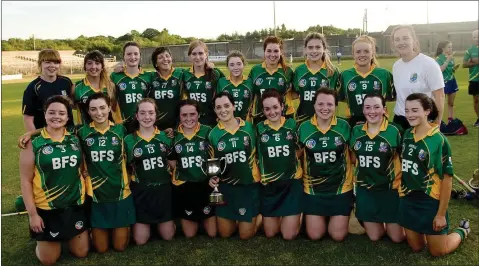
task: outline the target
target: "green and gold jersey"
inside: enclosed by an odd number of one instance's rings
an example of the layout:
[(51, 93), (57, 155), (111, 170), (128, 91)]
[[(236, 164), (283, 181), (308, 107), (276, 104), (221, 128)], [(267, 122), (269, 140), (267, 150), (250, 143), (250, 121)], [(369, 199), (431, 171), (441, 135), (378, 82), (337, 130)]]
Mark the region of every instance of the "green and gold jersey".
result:
[(89, 96), (102, 91), (108, 98), (108, 94), (106, 86), (101, 86), (104, 88), (100, 89), (94, 88), (90, 83), (86, 77), (85, 78), (75, 83), (74, 96), (73, 94), (75, 104), (78, 106), (78, 112), (79, 110), (81, 124), (85, 125), (90, 123), (92, 121), (88, 113), (88, 106), (85, 106)]
[(168, 128), (175, 128), (177, 123), (178, 117), (176, 113), (177, 104), (181, 99), (183, 95), (183, 91), (182, 81), (184, 69), (178, 68), (173, 68), (171, 74), (165, 78), (156, 72), (151, 72), (152, 78), (152, 84), (147, 97), (155, 99), (156, 104), (159, 112), (157, 116), (158, 121), (157, 125), (160, 130), (164, 130)]
[(216, 93), (219, 93), (225, 91), (232, 95), (234, 100), (235, 107), (234, 116), (249, 121), (250, 117), (250, 113), (253, 101), (252, 82), (250, 78), (244, 77), (240, 83), (236, 84), (231, 81), (230, 77), (223, 77), (219, 80)]
[(228, 131), (220, 121), (211, 131), (208, 136), (208, 140), (213, 147), (213, 158), (225, 158), (226, 164), (226, 168), (224, 174), (220, 177), (220, 181), (230, 184), (250, 184), (259, 182), (261, 177), (258, 168), (256, 154), (256, 140), (255, 131), (251, 123), (243, 120), (240, 118), (236, 118), (239, 122), (239, 127), (233, 131)]
[(208, 79), (207, 75), (196, 76), (193, 72), (193, 68), (188, 69), (190, 70), (185, 70), (183, 75), (184, 89), (184, 93), (187, 98), (195, 100), (199, 103), (200, 110), (200, 114), (199, 123), (213, 127), (216, 123), (216, 115), (213, 108), (213, 98), (214, 98), (218, 81), (222, 77), (224, 77), (223, 73), (218, 69), (214, 68), (214, 78)]
[[(463, 61), (467, 62), (471, 59), (475, 58), (477, 60), (479, 57), (479, 45), (474, 45), (471, 47), (465, 52)], [(469, 68), (469, 81), (472, 81), (479, 82), (479, 65), (475, 65), (475, 66)]]
[(433, 128), (421, 139), (416, 139), (415, 132), (415, 128), (408, 129), (405, 133), (403, 139), (401, 152), (402, 162), (402, 176), (400, 190), (400, 194), (406, 195), (414, 191), (422, 191), (434, 199), (439, 200), (442, 181), (445, 174), (452, 176), (454, 175), (451, 154), (451, 149), (448, 140), (440, 131), (438, 126), (432, 124)]
[(126, 161), (124, 153), (124, 137), (127, 130), (121, 125), (114, 125), (111, 121), (109, 127), (102, 131), (95, 128), (93, 121), (91, 124), (82, 126), (78, 131), (78, 135), (81, 141), (86, 160), (87, 167), (89, 175), (87, 179), (87, 183), (90, 187), (90, 191), (93, 191), (93, 201), (98, 203), (119, 201), (128, 197), (131, 193), (129, 185), (130, 179), (128, 176), (126, 168)]
[(171, 172), (167, 160), (167, 156), (170, 151), (172, 140), (162, 131), (155, 129), (154, 135), (150, 138), (144, 138), (138, 130), (134, 133), (127, 135), (124, 140), (128, 164), (132, 166), (133, 173), (132, 180), (137, 183), (148, 186), (154, 186), (171, 183)]
[[(452, 60), (450, 60), (444, 71), (442, 71), (444, 82), (448, 82), (448, 81), (453, 79), (455, 70), (454, 69), (455, 63), (453, 57)], [(444, 65), (444, 64), (447, 60), (447, 59), (446, 55), (442, 54), (440, 54), (440, 55), (436, 57), (436, 61), (439, 65), (440, 66)]]
[(356, 184), (361, 187), (371, 190), (385, 190), (398, 189), (401, 177), (401, 165), (399, 156), (401, 145), (401, 128), (384, 118), (379, 131), (375, 136), (368, 133), (368, 124), (358, 125), (353, 128), (349, 145), (356, 158)]
[(274, 128), (270, 123), (268, 119), (257, 124), (258, 139), (257, 143), (259, 168), (261, 175), (261, 182), (264, 184), (280, 180), (294, 179), (298, 179), (302, 177), (302, 170), (295, 151), (299, 148), (297, 142), (296, 123), (294, 119), (290, 118), (281, 117), (281, 124), (278, 128)]
[(363, 75), (356, 70), (356, 66), (341, 73), (339, 84), (340, 84), (338, 99), (346, 102), (350, 110), (351, 116), (363, 116), (363, 100), (366, 94), (380, 94), (388, 101), (393, 101), (396, 97), (396, 93), (394, 89), (392, 74), (388, 70), (372, 65), (370, 71)]
[(308, 60), (296, 68), (294, 73), (293, 88), (299, 95), (299, 105), (296, 114), (296, 121), (300, 124), (305, 121), (311, 119), (315, 112), (314, 107), (314, 100), (315, 92), (321, 87), (328, 87), (335, 90), (339, 87), (338, 83), (340, 74), (338, 69), (335, 69), (332, 75), (328, 75), (328, 70), (324, 62), (320, 70), (315, 72), (310, 69)]
[(211, 127), (202, 124), (198, 124), (193, 135), (185, 135), (182, 124), (180, 125), (175, 133), (175, 135), (168, 159), (176, 161), (176, 167), (173, 173), (173, 184), (180, 185), (186, 182), (203, 182), (208, 178), (202, 170), (203, 164), (207, 159), (211, 158), (212, 152), (212, 147), (210, 146), (207, 138), (210, 131), (211, 131)]
[(146, 96), (150, 86), (152, 82), (152, 75), (149, 73), (142, 70), (136, 75), (132, 77), (125, 72), (115, 73), (116, 72), (111, 73), (111, 80), (115, 85), (116, 97), (117, 99), (122, 122), (133, 118), (136, 110), (136, 106), (139, 101)]
[(249, 74), (249, 77), (252, 81), (253, 86), (254, 100), (252, 114), (253, 117), (264, 117), (263, 112), (262, 104), (260, 100), (262, 95), (265, 90), (273, 88), (285, 97), (285, 114), (289, 115), (294, 113), (294, 109), (292, 104), (292, 100), (289, 96), (287, 97), (287, 93), (291, 86), (291, 83), (293, 79), (293, 72), (291, 68), (287, 67), (286, 73), (283, 69), (279, 64), (278, 67), (275, 71), (271, 72), (268, 71), (264, 62), (264, 63), (253, 66)]
[(83, 204), (85, 197), (85, 181), (81, 174), (82, 154), (80, 147), (79, 139), (65, 130), (64, 137), (58, 141), (54, 141), (44, 127), (40, 134), (32, 140), (32, 146), (35, 157), (35, 161), (33, 183), (33, 189), (34, 201), (37, 208), (48, 210), (65, 208), (71, 206)]
[(352, 167), (349, 155), (348, 143), (350, 138), (350, 127), (347, 121), (341, 118), (333, 117), (329, 128), (324, 131), (320, 130), (317, 125), (317, 118), (315, 114), (312, 119), (301, 124), (298, 129), (298, 137), (299, 143), (304, 149), (302, 160), (303, 168), (304, 192), (311, 195), (319, 194), (330, 195), (343, 194), (353, 189), (353, 178)]

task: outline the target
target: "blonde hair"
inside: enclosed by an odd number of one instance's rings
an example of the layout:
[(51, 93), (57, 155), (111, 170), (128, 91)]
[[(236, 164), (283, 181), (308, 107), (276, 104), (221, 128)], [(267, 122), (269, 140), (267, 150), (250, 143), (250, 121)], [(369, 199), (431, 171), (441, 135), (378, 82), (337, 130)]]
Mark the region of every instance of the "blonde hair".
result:
[(46, 61), (53, 62), (60, 64), (62, 60), (58, 51), (53, 49), (44, 49), (39, 52), (38, 59), (37, 64), (38, 62), (38, 67), (41, 73), (41, 64)]
[(360, 42), (363, 42), (371, 45), (372, 53), (373, 53), (373, 57), (371, 60), (371, 65), (373, 64), (377, 66), (379, 66), (379, 63), (376, 57), (376, 42), (374, 38), (370, 36), (366, 35), (363, 35), (359, 37), (352, 43), (353, 56), (354, 54), (355, 49), (354, 48), (355, 44), (356, 44)]
[(307, 47), (308, 42), (314, 39), (320, 40), (323, 46), (324, 50), (322, 57), (322, 61), (325, 62), (327, 70), (328, 76), (332, 76), (337, 69), (336, 68), (332, 63), (330, 58), (330, 54), (329, 47), (327, 43), (326, 37), (322, 34), (315, 32), (310, 32), (305, 38), (304, 43), (304, 47)]
[(419, 42), (414, 29), (411, 25), (399, 25), (395, 27), (391, 33), (391, 39), (390, 37), (391, 43), (391, 49), (396, 52), (395, 50), (394, 41), (394, 34), (395, 34), (397, 30), (403, 29), (407, 29), (410, 33), (411, 37), (412, 37), (414, 42), (413, 49), (414, 52), (420, 53), (420, 47)]

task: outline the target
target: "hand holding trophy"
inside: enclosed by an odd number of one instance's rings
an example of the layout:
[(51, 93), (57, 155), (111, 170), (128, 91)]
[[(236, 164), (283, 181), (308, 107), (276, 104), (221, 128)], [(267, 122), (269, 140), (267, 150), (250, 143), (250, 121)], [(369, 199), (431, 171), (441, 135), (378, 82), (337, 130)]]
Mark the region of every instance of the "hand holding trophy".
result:
[(226, 161), (222, 170), (221, 168), (221, 161), (225, 161), (224, 157), (220, 159), (216, 158), (206, 160), (208, 161), (203, 160), (204, 165), (206, 165), (206, 170), (201, 167), (202, 172), (210, 178), (209, 185), (215, 188), (210, 195), (210, 205), (225, 205), (223, 194), (219, 192), (218, 188), (219, 176), (225, 172), (226, 168)]

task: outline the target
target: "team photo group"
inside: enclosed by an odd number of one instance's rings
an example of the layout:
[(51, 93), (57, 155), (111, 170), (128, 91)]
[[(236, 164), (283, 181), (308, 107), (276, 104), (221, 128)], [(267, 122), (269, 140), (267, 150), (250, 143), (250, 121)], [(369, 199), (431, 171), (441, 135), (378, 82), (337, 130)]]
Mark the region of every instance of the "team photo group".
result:
[[(458, 88), (454, 73), (458, 67), (469, 68), (469, 91), (478, 119), (474, 126), (479, 126), (479, 81), (478, 30), (472, 32), (473, 44), (459, 64), (454, 63), (451, 41), (440, 42), (434, 59), (422, 53), (413, 27), (401, 24), (391, 32), (391, 46), (399, 57), (390, 71), (381, 67), (376, 57), (376, 39), (366, 35), (358, 37), (352, 44), (354, 67), (341, 72), (333, 63), (326, 39), (322, 34), (311, 32), (304, 39), (305, 62), (294, 68), (286, 62), (282, 40), (272, 35), (263, 41), (264, 61), (252, 67), (248, 75), (243, 74), (247, 62), (240, 51), (231, 51), (225, 60), (229, 74), (224, 73), (208, 59), (208, 48), (201, 40), (190, 42), (188, 52), (191, 68), (173, 68), (172, 52), (166, 47), (155, 48), (150, 60), (156, 71), (144, 71), (140, 65), (141, 47), (133, 41), (123, 45), (123, 62), (108, 73), (103, 55), (98, 51), (89, 51), (84, 58), (85, 78), (75, 83), (58, 72), (62, 62), (58, 51), (47, 49), (40, 51), (38, 58), (39, 75), (24, 91), (22, 108), (25, 132), (19, 139), (21, 192), (28, 216), (31, 238), (37, 241), (35, 253), (41, 264), (54, 264), (61, 256), (61, 243), (65, 241), (74, 257), (85, 257), (91, 252), (124, 251), (130, 244), (143, 245), (156, 233), (164, 240), (173, 240), (179, 230), (188, 239), (204, 233), (212, 238), (236, 236), (243, 240), (252, 239), (259, 231), (266, 236), (293, 240), (301, 233), (313, 241), (328, 236), (335, 241), (346, 240), (352, 211), (371, 241), (379, 241), (386, 236), (396, 243), (406, 242), (414, 253), (426, 249), (433, 256), (442, 256), (452, 252), (467, 238), (471, 228), (466, 216), (458, 225), (449, 223), (448, 209), (454, 173), (454, 159), (448, 139), (440, 130), (443, 114), (454, 121), (454, 97)], [(346, 117), (338, 117), (339, 101), (347, 104)], [(385, 102), (394, 102), (394, 116), (389, 115)]]

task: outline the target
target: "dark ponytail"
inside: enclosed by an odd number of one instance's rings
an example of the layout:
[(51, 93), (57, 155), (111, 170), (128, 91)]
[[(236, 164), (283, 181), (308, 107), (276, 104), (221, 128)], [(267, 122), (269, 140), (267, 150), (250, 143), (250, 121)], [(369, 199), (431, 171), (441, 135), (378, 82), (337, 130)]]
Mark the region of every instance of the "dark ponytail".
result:
[(425, 111), (429, 110), (431, 112), (428, 116), (428, 120), (430, 121), (434, 121), (438, 118), (439, 113), (438, 109), (433, 99), (422, 93), (414, 93), (409, 95), (406, 99), (406, 101), (411, 101), (415, 100), (419, 101), (419, 102)]

